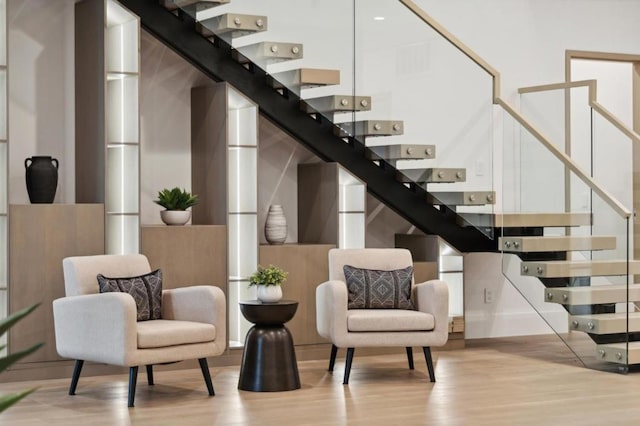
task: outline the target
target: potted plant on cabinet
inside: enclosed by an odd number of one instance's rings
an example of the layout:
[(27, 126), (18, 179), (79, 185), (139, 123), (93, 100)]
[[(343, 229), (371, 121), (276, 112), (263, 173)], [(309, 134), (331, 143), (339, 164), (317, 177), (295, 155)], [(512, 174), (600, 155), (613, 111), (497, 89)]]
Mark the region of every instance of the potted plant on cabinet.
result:
[(281, 284), (285, 282), (288, 274), (289, 273), (276, 266), (270, 265), (266, 268), (259, 265), (257, 271), (251, 275), (249, 287), (253, 286), (257, 286), (257, 296), (259, 301), (270, 303), (279, 301), (282, 297), (282, 293)]
[(191, 216), (191, 211), (186, 210), (198, 203), (198, 196), (177, 187), (171, 189), (166, 188), (158, 192), (158, 199), (153, 201), (157, 204), (165, 208), (166, 210), (161, 211), (161, 218), (164, 223), (168, 225), (183, 225), (187, 223)]

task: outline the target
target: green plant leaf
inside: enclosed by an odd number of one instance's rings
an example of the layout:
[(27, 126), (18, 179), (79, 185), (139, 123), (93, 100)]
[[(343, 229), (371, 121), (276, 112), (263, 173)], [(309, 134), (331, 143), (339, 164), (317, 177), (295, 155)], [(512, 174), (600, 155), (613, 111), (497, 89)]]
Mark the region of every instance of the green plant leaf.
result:
[(0, 321), (0, 336), (7, 332), (8, 329), (21, 319), (30, 313), (38, 307), (41, 303), (38, 303), (13, 313)]
[(3, 371), (14, 363), (23, 358), (34, 352), (41, 347), (44, 343), (38, 343), (27, 349), (20, 351), (14, 353), (0, 359), (0, 372)]
[(31, 388), (33, 389), (26, 390), (18, 393), (14, 393), (0, 396), (0, 413), (19, 401), (20, 400), (36, 390), (36, 388)]
[(193, 195), (185, 190), (176, 187), (171, 189), (166, 188), (158, 192), (158, 198), (154, 202), (168, 210), (184, 210), (197, 204), (198, 202), (198, 195)]

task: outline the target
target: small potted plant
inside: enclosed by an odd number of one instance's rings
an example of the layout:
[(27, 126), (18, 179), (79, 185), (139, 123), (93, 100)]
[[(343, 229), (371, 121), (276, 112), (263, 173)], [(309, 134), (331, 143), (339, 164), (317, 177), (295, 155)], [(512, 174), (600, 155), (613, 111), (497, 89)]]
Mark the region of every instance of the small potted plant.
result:
[(276, 266), (270, 265), (266, 268), (259, 265), (257, 271), (251, 275), (249, 287), (253, 286), (257, 286), (257, 296), (260, 301), (270, 303), (279, 301), (282, 297), (282, 293), (281, 284), (285, 282), (288, 274), (289, 273)]
[(168, 225), (183, 225), (187, 223), (191, 217), (191, 211), (186, 210), (198, 203), (198, 196), (177, 187), (171, 189), (164, 189), (159, 191), (157, 200), (154, 200), (155, 203), (165, 208), (166, 210), (161, 211), (161, 218), (164, 223)]

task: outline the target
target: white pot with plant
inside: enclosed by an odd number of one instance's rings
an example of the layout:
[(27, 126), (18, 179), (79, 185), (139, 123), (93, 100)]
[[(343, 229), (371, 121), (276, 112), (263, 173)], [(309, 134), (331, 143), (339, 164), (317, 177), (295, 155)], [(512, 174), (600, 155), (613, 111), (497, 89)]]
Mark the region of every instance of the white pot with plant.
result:
[(187, 209), (197, 204), (198, 200), (198, 196), (177, 187), (170, 189), (166, 188), (158, 192), (158, 199), (153, 201), (167, 210), (160, 211), (161, 219), (165, 224), (173, 226), (186, 224), (191, 217), (191, 211)]
[(282, 293), (281, 284), (285, 282), (288, 274), (289, 273), (276, 266), (270, 265), (266, 268), (259, 265), (257, 271), (252, 274), (250, 278), (250, 282), (249, 286), (257, 286), (257, 299), (265, 303), (273, 303), (282, 299)]

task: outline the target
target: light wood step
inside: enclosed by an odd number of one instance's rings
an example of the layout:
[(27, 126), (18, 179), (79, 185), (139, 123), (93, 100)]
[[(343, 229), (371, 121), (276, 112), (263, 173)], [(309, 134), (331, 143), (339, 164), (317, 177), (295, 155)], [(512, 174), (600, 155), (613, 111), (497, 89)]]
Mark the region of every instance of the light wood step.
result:
[(623, 343), (613, 343), (596, 345), (596, 355), (599, 360), (623, 364), (640, 364), (640, 342), (634, 341), (633, 342)]
[(466, 181), (466, 169), (462, 168), (428, 168), (426, 169), (409, 169), (399, 170), (396, 177), (400, 182), (407, 183), (413, 182), (418, 183), (441, 183), (464, 182)]
[[(583, 305), (600, 304), (624, 302), (627, 297), (627, 285), (600, 285), (598, 286), (587, 286), (567, 287), (545, 288), (545, 301), (552, 303), (557, 303), (567, 305)], [(630, 302), (640, 301), (640, 285), (636, 284), (630, 284), (628, 288)]]
[(371, 96), (335, 95), (325, 96), (325, 97), (306, 99), (302, 101), (300, 106), (302, 111), (309, 114), (316, 113), (316, 112), (323, 113), (348, 112), (367, 111), (371, 110)]
[(402, 135), (404, 126), (403, 122), (398, 120), (369, 120), (364, 121), (340, 123), (335, 129), (335, 134), (341, 137), (352, 136), (358, 137), (377, 136), (387, 136)]
[(495, 204), (495, 192), (491, 191), (464, 191), (462, 192), (429, 192), (427, 196), (428, 202), (435, 205), (460, 206), (469, 206), (480, 205)]
[(616, 240), (615, 236), (542, 236), (538, 237), (499, 237), (499, 247), (506, 252), (539, 252), (562, 251), (577, 251), (612, 250), (616, 248)]
[(374, 146), (370, 147), (369, 146), (366, 154), (368, 159), (375, 160), (381, 159), (388, 160), (400, 160), (423, 159), (435, 159), (436, 148), (435, 145), (407, 144), (399, 144), (395, 145)]
[(570, 261), (546, 261), (522, 262), (521, 269), (522, 276), (533, 276), (541, 278), (576, 277), (599, 276), (615, 276), (640, 273), (640, 261), (633, 260), (628, 262), (629, 269), (627, 272), (627, 261), (623, 260), (574, 260)]
[(196, 23), (196, 31), (205, 37), (220, 36), (224, 36), (234, 38), (259, 32), (266, 31), (268, 22), (266, 16), (252, 15), (247, 15), (232, 13), (222, 14)]
[[(581, 331), (594, 334), (610, 334), (632, 332), (636, 332), (640, 331), (640, 312), (631, 312), (627, 313), (611, 313), (584, 315), (577, 315), (569, 316), (569, 330)], [(628, 330), (627, 327), (627, 316), (628, 318)]]
[(186, 8), (190, 7), (195, 8), (195, 11), (201, 11), (205, 10), (224, 4), (228, 4), (231, 0), (160, 0), (160, 4), (167, 9), (171, 11), (175, 10), (179, 8)]
[(275, 89), (290, 88), (297, 88), (302, 89), (334, 85), (340, 84), (340, 71), (332, 69), (303, 68), (276, 73), (267, 76), (268, 83)]
[(591, 213), (496, 213), (492, 214), (474, 213), (463, 213), (459, 215), (461, 219), (460, 225), (467, 226), (496, 227), (554, 227), (585, 226), (591, 224)]
[(303, 45), (298, 43), (277, 42), (269, 41), (262, 42), (242, 47), (240, 50), (234, 49), (232, 52), (232, 57), (241, 64), (245, 64), (249, 62), (257, 62), (262, 61), (271, 62), (300, 59), (303, 57)]

